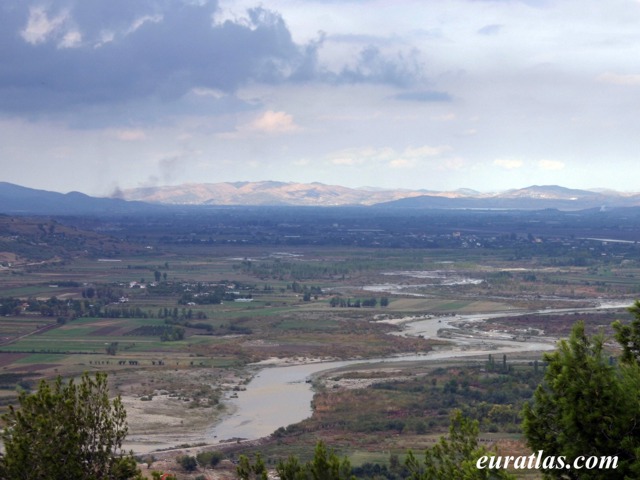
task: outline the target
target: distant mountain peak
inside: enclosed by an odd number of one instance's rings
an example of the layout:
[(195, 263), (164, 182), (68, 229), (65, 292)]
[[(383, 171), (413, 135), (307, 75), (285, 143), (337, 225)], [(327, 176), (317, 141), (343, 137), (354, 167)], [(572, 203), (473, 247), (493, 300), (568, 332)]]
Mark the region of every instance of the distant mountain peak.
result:
[(576, 210), (590, 208), (640, 206), (640, 194), (572, 189), (556, 185), (537, 185), (495, 193), (483, 193), (467, 188), (442, 192), (426, 190), (352, 188), (336, 185), (329, 185), (318, 182), (304, 183), (272, 181), (240, 182), (194, 183), (169, 186), (143, 187), (118, 191), (118, 198), (95, 198), (79, 192), (61, 193), (33, 189), (0, 181), (0, 213), (76, 214), (81, 213), (113, 213), (164, 208), (160, 205), (170, 205), (307, 206), (372, 206), (445, 209), (459, 208), (536, 209), (552, 208)]

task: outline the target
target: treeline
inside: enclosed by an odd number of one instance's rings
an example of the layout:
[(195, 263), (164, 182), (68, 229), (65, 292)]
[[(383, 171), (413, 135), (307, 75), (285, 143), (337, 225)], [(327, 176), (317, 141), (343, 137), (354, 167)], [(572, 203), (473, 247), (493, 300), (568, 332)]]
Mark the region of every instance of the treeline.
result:
[(333, 296), (330, 301), (330, 307), (352, 308), (351, 307), (357, 308), (364, 307), (375, 308), (378, 304), (382, 307), (386, 307), (389, 305), (389, 301), (388, 297), (381, 297), (379, 301), (375, 297), (364, 299), (356, 299), (346, 298), (338, 296)]
[[(228, 291), (231, 284), (225, 283), (212, 286), (200, 283), (193, 285), (183, 285), (181, 294), (179, 298), (178, 303), (182, 305), (194, 304), (205, 305), (214, 305), (222, 303), (224, 301), (233, 301), (239, 298), (252, 298), (251, 291), (255, 289), (255, 286), (234, 284), (236, 290)], [(250, 293), (240, 293), (240, 291), (248, 292)]]
[(138, 319), (155, 318), (165, 319), (165, 323), (172, 324), (180, 324), (185, 327), (207, 329), (211, 329), (210, 325), (202, 323), (193, 323), (192, 320), (207, 320), (207, 315), (201, 311), (194, 312), (192, 309), (164, 308), (159, 309), (156, 317), (151, 310), (144, 310), (139, 307), (129, 307), (124, 304), (111, 304), (105, 305), (100, 301), (95, 301), (91, 303), (87, 300), (63, 300), (53, 297), (47, 300), (38, 300), (31, 298), (25, 301), (17, 298), (7, 297), (0, 299), (0, 316), (10, 315), (19, 316), (26, 312), (38, 314), (44, 317), (50, 317), (57, 318), (58, 323), (63, 323), (79, 318), (134, 318)]
[(208, 318), (205, 312), (199, 311), (194, 313), (192, 309), (188, 309), (182, 308), (180, 311), (176, 306), (173, 309), (165, 307), (159, 309), (157, 313), (157, 318), (164, 319), (167, 323), (167, 319), (171, 319), (175, 322), (182, 321), (189, 321), (193, 319), (203, 320)]
[[(449, 438), (442, 437), (433, 447), (428, 447), (420, 457), (416, 457), (411, 450), (407, 451), (404, 463), (394, 454), (390, 455), (389, 466), (369, 463), (353, 468), (347, 457), (341, 458), (321, 441), (317, 443), (312, 459), (304, 464), (294, 455), (278, 462), (275, 469), (277, 477), (281, 480), (356, 480), (356, 478), (398, 480), (409, 478), (413, 480), (487, 480), (516, 480), (505, 469), (495, 468), (478, 469), (476, 465), (479, 458), (486, 456), (494, 456), (495, 452), (479, 444), (478, 436), (479, 430), (478, 423), (467, 418), (459, 411), (454, 411), (450, 417)], [(252, 461), (245, 455), (240, 456), (236, 471), (239, 480), (265, 480), (269, 477), (263, 457), (258, 452)], [(195, 458), (191, 465), (196, 466)]]
[(233, 268), (262, 279), (293, 280), (303, 280), (344, 278), (352, 273), (375, 270), (412, 268), (423, 263), (422, 256), (415, 257), (411, 256), (387, 257), (373, 255), (369, 257), (357, 258), (351, 258), (347, 260), (308, 262), (285, 261), (277, 259), (272, 261), (262, 261), (244, 260), (239, 264), (234, 264)]
[(185, 333), (185, 329), (177, 326), (171, 326), (143, 325), (125, 334), (125, 336), (149, 336), (160, 337), (161, 341), (175, 341), (184, 339)]

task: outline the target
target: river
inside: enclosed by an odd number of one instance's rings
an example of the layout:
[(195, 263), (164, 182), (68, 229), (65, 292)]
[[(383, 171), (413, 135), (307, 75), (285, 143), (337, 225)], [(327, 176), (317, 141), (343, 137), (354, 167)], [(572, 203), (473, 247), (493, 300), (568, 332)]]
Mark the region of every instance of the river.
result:
[[(450, 349), (434, 351), (421, 355), (407, 355), (378, 359), (323, 362), (286, 366), (266, 367), (259, 371), (247, 386), (245, 391), (237, 392), (237, 398), (231, 398), (227, 401), (232, 404), (235, 413), (224, 419), (209, 432), (207, 436), (209, 441), (223, 441), (233, 439), (255, 439), (270, 435), (280, 427), (299, 422), (311, 415), (311, 403), (313, 396), (311, 384), (307, 382), (313, 374), (351, 365), (382, 362), (439, 360), (496, 353), (533, 352), (555, 349), (555, 338), (530, 342), (514, 341), (498, 334), (480, 338), (457, 336), (450, 339), (455, 345)], [(421, 335), (426, 338), (435, 338), (440, 328), (454, 328), (454, 323), (463, 322), (478, 322), (491, 318), (538, 313), (542, 314), (584, 312), (628, 307), (631, 303), (609, 302), (593, 308), (571, 309), (557, 309), (463, 315), (443, 318), (409, 317), (399, 320), (405, 325), (401, 335)]]

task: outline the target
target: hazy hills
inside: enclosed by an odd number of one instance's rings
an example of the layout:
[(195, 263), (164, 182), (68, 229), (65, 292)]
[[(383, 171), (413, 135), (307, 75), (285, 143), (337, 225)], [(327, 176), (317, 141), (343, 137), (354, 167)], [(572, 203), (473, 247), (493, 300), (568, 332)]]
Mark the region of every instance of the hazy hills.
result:
[(120, 199), (92, 197), (79, 192), (62, 193), (29, 188), (5, 182), (0, 182), (0, 213), (23, 214), (47, 214), (64, 215), (87, 214), (115, 214), (135, 212), (145, 209), (158, 209), (158, 207), (138, 202), (130, 202)]
[(368, 189), (356, 189), (319, 183), (290, 183), (269, 181), (259, 182), (239, 182), (192, 184), (139, 188), (122, 191), (121, 199), (177, 205), (282, 205), (315, 206), (369, 205), (422, 195), (430, 193), (426, 191)]
[(535, 186), (496, 193), (483, 193), (468, 189), (441, 192), (425, 190), (389, 190), (369, 188), (354, 189), (341, 186), (314, 183), (308, 184), (265, 181), (205, 184), (189, 184), (131, 189), (122, 192), (122, 199), (176, 205), (280, 205), (313, 206), (379, 205), (389, 207), (424, 208), (513, 208), (532, 209), (543, 208), (576, 209), (640, 205), (640, 195), (623, 194), (613, 191), (601, 192), (571, 189), (559, 186)]
[(553, 208), (561, 210), (579, 210), (591, 208), (606, 208), (640, 206), (640, 194), (625, 194), (613, 191), (595, 191), (570, 189), (559, 186), (533, 186), (496, 193), (483, 193), (467, 189), (444, 192), (421, 190), (389, 190), (374, 188), (354, 188), (318, 183), (291, 183), (268, 181), (257, 182), (209, 183), (137, 188), (119, 192), (118, 198), (102, 198), (92, 197), (78, 192), (62, 193), (33, 189), (0, 181), (0, 213), (25, 214), (54, 214), (59, 215), (144, 213), (180, 207), (203, 206), (378, 206), (384, 208), (479, 209), (538, 209)]

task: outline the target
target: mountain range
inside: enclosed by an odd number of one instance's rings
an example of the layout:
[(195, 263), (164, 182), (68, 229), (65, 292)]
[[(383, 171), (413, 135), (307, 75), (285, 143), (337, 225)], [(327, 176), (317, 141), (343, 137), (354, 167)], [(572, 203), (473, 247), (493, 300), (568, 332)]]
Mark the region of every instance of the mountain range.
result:
[(468, 189), (450, 191), (410, 190), (402, 189), (354, 188), (318, 183), (304, 183), (262, 181), (190, 184), (138, 188), (119, 191), (116, 198), (105, 198), (93, 197), (78, 192), (62, 193), (33, 189), (0, 181), (0, 213), (27, 214), (114, 214), (162, 211), (168, 208), (199, 206), (375, 206), (383, 208), (478, 209), (539, 209), (580, 210), (592, 208), (608, 208), (640, 206), (640, 194), (609, 191), (576, 190), (554, 185), (534, 186), (495, 193), (483, 193)]
[(150, 187), (124, 190), (121, 195), (122, 199), (174, 205), (278, 205), (301, 206), (350, 206), (354, 205), (417, 208), (499, 208), (522, 209), (556, 208), (566, 210), (607, 207), (640, 206), (640, 194), (628, 194), (612, 191), (598, 191), (571, 189), (559, 186), (534, 186), (495, 193), (483, 193), (469, 189), (450, 191), (415, 190), (401, 189), (355, 188), (317, 183), (303, 183), (263, 181), (259, 182), (210, 183)]
[(140, 202), (131, 202), (120, 199), (94, 197), (78, 192), (61, 193), (29, 188), (5, 182), (0, 182), (0, 213), (13, 214), (75, 215), (80, 214), (102, 214), (111, 213), (115, 214), (132, 213), (143, 210), (158, 210), (157, 206)]

